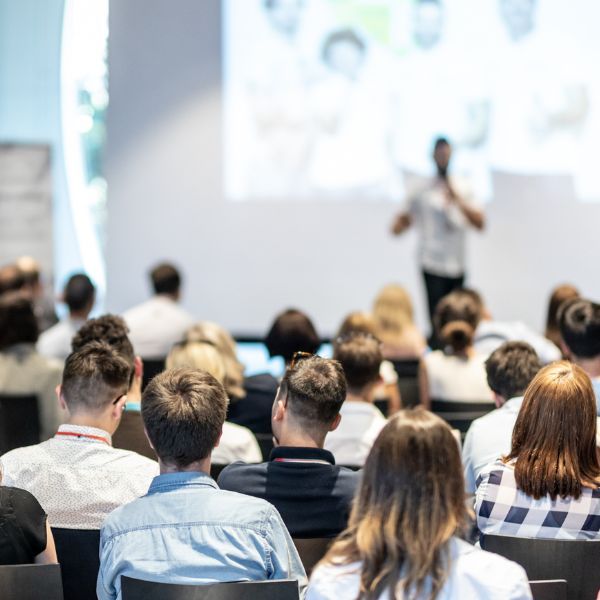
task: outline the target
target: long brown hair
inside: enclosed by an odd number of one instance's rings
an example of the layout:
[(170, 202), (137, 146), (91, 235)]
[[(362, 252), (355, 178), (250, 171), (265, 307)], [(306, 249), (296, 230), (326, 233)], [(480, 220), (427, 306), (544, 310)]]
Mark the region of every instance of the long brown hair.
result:
[(596, 400), (589, 376), (579, 367), (566, 361), (560, 361), (547, 366), (540, 371), (528, 387), (513, 432), (511, 453), (503, 458), (505, 462), (515, 459), (515, 481), (522, 492), (536, 499), (549, 495), (554, 501), (559, 496), (563, 499), (567, 497), (579, 498), (583, 487), (597, 487), (600, 483), (600, 463), (596, 446)]
[(430, 599), (436, 598), (448, 577), (449, 541), (465, 520), (464, 485), (458, 445), (448, 425), (438, 417), (420, 408), (398, 412), (383, 429), (374, 444), (365, 464), (362, 481), (351, 513), (348, 526), (331, 548), (324, 559), (325, 563), (346, 564), (361, 561), (360, 587), (359, 600), (374, 600), (389, 588), (391, 597), (398, 595), (422, 594), (427, 582), (431, 584)]
[(475, 294), (469, 290), (455, 290), (442, 298), (437, 305), (434, 314), (434, 323), (437, 335), (444, 347), (450, 349), (454, 353), (461, 353), (466, 351), (473, 343), (475, 332), (481, 318), (481, 307)]

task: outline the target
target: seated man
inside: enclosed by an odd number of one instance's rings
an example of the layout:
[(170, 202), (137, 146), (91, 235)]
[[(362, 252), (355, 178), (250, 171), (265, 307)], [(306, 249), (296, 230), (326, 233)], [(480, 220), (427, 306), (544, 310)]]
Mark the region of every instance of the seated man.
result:
[(374, 337), (363, 334), (354, 334), (337, 341), (334, 346), (334, 358), (341, 363), (347, 381), (347, 396), (340, 410), (341, 422), (338, 428), (327, 435), (324, 447), (334, 454), (337, 464), (356, 466), (362, 466), (376, 438), (387, 421), (379, 409), (374, 406), (375, 391), (382, 381), (380, 377), (380, 366), (383, 359), (379, 341)]
[(115, 510), (106, 520), (101, 530), (100, 555), (101, 563), (97, 586), (99, 600), (121, 598), (121, 576), (171, 583), (204, 583), (291, 578), (298, 580), (302, 591), (306, 584), (306, 576), (295, 547), (278, 513), (273, 506), (263, 500), (221, 490), (209, 476), (211, 451), (218, 444), (226, 414), (228, 399), (223, 386), (207, 373), (194, 369), (183, 368), (166, 371), (156, 376), (143, 392), (142, 413), (148, 437), (159, 458), (160, 475), (154, 479), (147, 495)]
[(466, 491), (469, 495), (475, 493), (477, 476), (484, 467), (510, 451), (513, 428), (522, 403), (525, 390), (541, 368), (541, 364), (535, 350), (526, 342), (506, 342), (491, 354), (485, 363), (488, 384), (493, 392), (497, 409), (473, 421), (466, 435), (462, 452)]
[(351, 502), (359, 480), (359, 473), (336, 465), (333, 455), (323, 448), (326, 434), (337, 427), (340, 421), (339, 411), (345, 398), (346, 386), (342, 367), (335, 361), (314, 356), (300, 361), (287, 369), (279, 389), (272, 411), (272, 429), (277, 445), (271, 453), (269, 462), (251, 465), (238, 462), (227, 467), (219, 476), (219, 487), (265, 499), (277, 507), (292, 537), (334, 537), (346, 527)]
[(67, 358), (58, 392), (60, 404), (70, 412), (68, 422), (60, 426), (54, 437), (40, 444), (13, 450), (1, 457), (3, 484), (28, 490), (39, 501), (53, 527), (72, 529), (99, 529), (107, 514), (117, 507), (145, 494), (153, 478), (159, 472), (157, 463), (132, 452), (112, 448), (111, 436), (119, 424), (127, 396), (131, 373), (130, 365), (107, 344), (92, 342)]

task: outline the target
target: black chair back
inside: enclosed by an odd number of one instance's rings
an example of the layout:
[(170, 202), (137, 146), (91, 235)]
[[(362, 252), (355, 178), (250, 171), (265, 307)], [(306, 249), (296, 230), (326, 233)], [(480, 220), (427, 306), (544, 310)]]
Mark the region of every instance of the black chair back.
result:
[(37, 395), (24, 395), (0, 394), (0, 455), (16, 448), (40, 443), (40, 424)]
[(217, 481), (220, 474), (223, 469), (229, 465), (225, 464), (219, 464), (211, 463), (210, 474), (212, 478), (216, 481)]
[(204, 585), (192, 585), (170, 584), (145, 581), (121, 576), (122, 600), (299, 600), (298, 585), (296, 581), (286, 580), (210, 584)]
[(401, 360), (391, 361), (398, 376), (398, 380), (397, 384), (399, 389), (403, 408), (409, 408), (420, 404), (419, 387), (418, 383), (419, 359), (410, 359), (408, 360)]
[(61, 566), (64, 600), (96, 600), (96, 585), (100, 563), (99, 558), (99, 548), (100, 534), (99, 530), (81, 530), (58, 528), (52, 528), (58, 559)]
[(144, 389), (147, 385), (154, 377), (160, 373), (165, 370), (165, 364), (166, 360), (165, 358), (157, 359), (149, 359), (143, 358), (143, 368), (142, 389)]
[(259, 446), (264, 461), (268, 461), (272, 450), (274, 446), (272, 433), (256, 433), (255, 436)]
[(480, 538), (481, 548), (499, 554), (521, 565), (527, 573), (529, 579), (534, 581), (539, 580), (563, 579), (567, 580), (567, 595), (568, 599), (595, 600), (600, 589), (600, 541), (539, 539), (492, 535), (485, 535)]
[(26, 565), (0, 566), (0, 599), (5, 600), (38, 600), (42, 598), (46, 600), (63, 600), (63, 591), (61, 579), (61, 568), (58, 564), (42, 565)]
[(333, 542), (335, 538), (309, 538), (305, 539), (299, 538), (294, 538), (293, 540), (308, 577), (318, 562), (322, 559)]
[(112, 441), (114, 447), (133, 451), (156, 461), (156, 455), (150, 446), (144, 432), (143, 420), (139, 411), (131, 410), (125, 410), (122, 415), (121, 421), (118, 428), (112, 436)]
[(446, 421), (451, 427), (460, 431), (463, 437), (474, 420), (494, 410), (495, 406), (493, 402), (457, 402), (432, 399), (431, 404), (431, 411)]
[(567, 584), (566, 580), (543, 580), (541, 581), (531, 581), (529, 582), (534, 600), (567, 600)]

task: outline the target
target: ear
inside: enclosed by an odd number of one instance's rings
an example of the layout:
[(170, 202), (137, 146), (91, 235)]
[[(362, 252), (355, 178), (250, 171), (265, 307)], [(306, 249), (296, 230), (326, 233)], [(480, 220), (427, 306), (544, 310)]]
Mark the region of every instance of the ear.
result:
[(560, 344), (560, 349), (563, 355), (569, 359), (567, 360), (569, 360), (573, 361), (574, 357), (571, 351), (562, 338), (561, 337)]
[(146, 429), (144, 425), (143, 430), (144, 430), (144, 434), (147, 440), (150, 447), (155, 451), (155, 449), (149, 437)]
[(136, 356), (134, 360), (134, 376), (140, 380), (143, 376), (143, 362), (140, 356)]
[(122, 417), (123, 412), (124, 412), (127, 401), (127, 394), (125, 394), (116, 404), (112, 406), (111, 415), (114, 420), (120, 421)]
[(285, 416), (287, 409), (285, 399), (276, 398), (273, 406), (272, 417), (272, 421), (279, 422), (283, 420)]
[(60, 408), (65, 411), (68, 411), (68, 408), (63, 396), (62, 391), (62, 385), (60, 384), (56, 386), (55, 391), (58, 401)]
[(222, 428), (219, 434), (218, 438), (214, 446), (214, 448), (218, 447), (220, 443), (222, 436), (223, 432)]
[(496, 408), (500, 408), (501, 407), (505, 404), (506, 400), (504, 397), (499, 394), (493, 391), (493, 395)]
[(338, 427), (340, 423), (342, 418), (341, 414), (338, 413), (337, 415), (331, 424), (328, 431), (330, 432), (336, 430)]

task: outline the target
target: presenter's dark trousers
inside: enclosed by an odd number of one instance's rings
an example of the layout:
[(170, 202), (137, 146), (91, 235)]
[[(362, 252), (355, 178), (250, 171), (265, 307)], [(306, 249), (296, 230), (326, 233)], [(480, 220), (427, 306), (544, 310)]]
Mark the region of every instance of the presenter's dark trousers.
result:
[(439, 343), (436, 337), (433, 319), (435, 309), (440, 299), (454, 290), (463, 287), (465, 277), (464, 273), (457, 277), (448, 277), (435, 274), (423, 270), (423, 274), (427, 297), (429, 314), (431, 326), (431, 334), (429, 340), (430, 346), (435, 349), (439, 348)]

